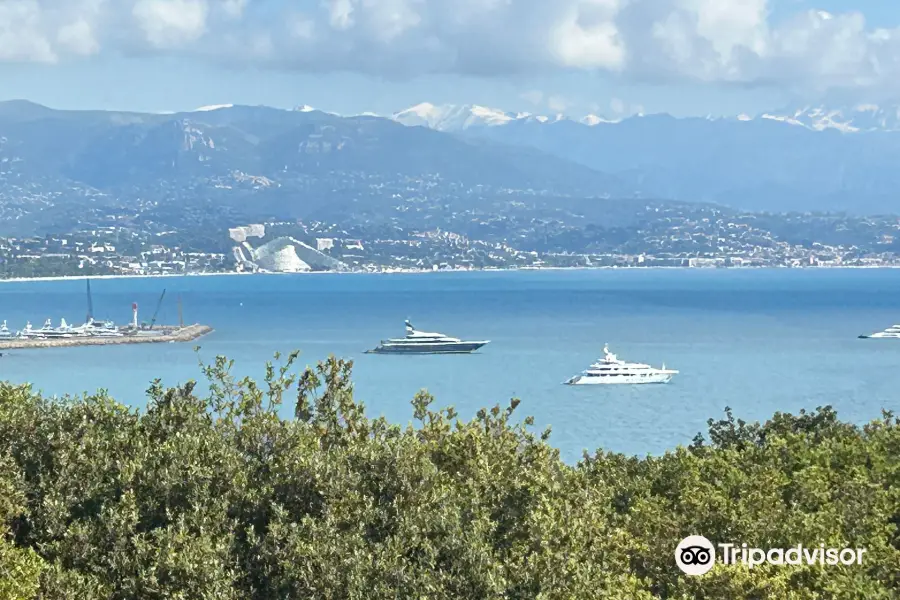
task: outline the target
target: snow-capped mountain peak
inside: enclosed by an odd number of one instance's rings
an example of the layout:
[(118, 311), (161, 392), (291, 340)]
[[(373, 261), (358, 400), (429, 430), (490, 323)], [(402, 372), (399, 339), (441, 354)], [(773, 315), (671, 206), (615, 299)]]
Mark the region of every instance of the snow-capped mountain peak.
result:
[(837, 130), (846, 133), (852, 133), (864, 131), (900, 131), (900, 107), (896, 106), (885, 108), (870, 104), (857, 104), (859, 105), (834, 108), (830, 108), (823, 106), (806, 106), (800, 109), (782, 111), (763, 114), (761, 118), (777, 120), (818, 131), (831, 130)]
[(504, 125), (520, 117), (515, 114), (479, 105), (457, 105), (449, 104), (437, 106), (428, 102), (423, 102), (394, 114), (392, 118), (400, 123), (411, 126), (423, 126), (442, 131), (455, 131), (464, 130), (472, 127)]
[[(589, 114), (580, 118), (558, 114), (551, 116), (535, 114), (528, 112), (510, 112), (474, 104), (458, 105), (448, 104), (440, 105), (424, 102), (393, 114), (392, 119), (408, 126), (423, 126), (442, 131), (459, 132), (474, 128), (506, 126), (515, 123), (532, 123), (536, 126), (568, 121), (590, 127), (618, 123), (628, 119), (646, 116), (642, 111), (629, 117), (612, 119), (595, 114)], [(808, 105), (800, 108), (764, 112), (755, 116), (744, 113), (734, 116), (706, 116), (705, 120), (736, 120), (740, 122), (772, 121), (816, 131), (836, 130), (845, 133), (852, 133), (872, 131), (889, 131), (900, 132), (900, 104), (888, 108), (871, 104), (859, 104), (854, 106), (835, 108)]]
[(559, 122), (568, 119), (564, 114), (558, 114), (550, 116), (533, 114), (529, 112), (511, 112), (475, 104), (457, 105), (450, 104), (442, 105), (435, 105), (426, 101), (396, 113), (392, 116), (393, 120), (409, 126), (423, 126), (442, 131), (462, 131), (470, 128), (503, 126), (516, 122), (535, 122), (543, 124)]
[(220, 104), (218, 105), (210, 105), (197, 108), (192, 112), (206, 112), (211, 111), (228, 108), (232, 108), (234, 104)]
[(579, 119), (579, 122), (585, 125), (590, 126), (594, 126), (605, 123), (610, 124), (619, 122), (619, 120), (613, 120), (604, 118), (594, 114), (589, 114)]
[(513, 120), (515, 116), (500, 110), (477, 105), (472, 105), (469, 109), (471, 115), (481, 120), (486, 124), (503, 124)]

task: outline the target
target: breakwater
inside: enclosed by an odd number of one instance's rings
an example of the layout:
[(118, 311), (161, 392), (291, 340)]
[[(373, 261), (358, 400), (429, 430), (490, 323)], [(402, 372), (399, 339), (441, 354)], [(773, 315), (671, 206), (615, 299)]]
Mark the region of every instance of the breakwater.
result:
[(151, 343), (188, 342), (197, 339), (213, 331), (212, 327), (205, 325), (196, 324), (182, 327), (161, 326), (153, 330), (124, 330), (122, 337), (82, 336), (65, 338), (39, 339), (16, 339), (0, 340), (0, 350), (39, 348), (52, 348), (97, 345), (105, 345)]

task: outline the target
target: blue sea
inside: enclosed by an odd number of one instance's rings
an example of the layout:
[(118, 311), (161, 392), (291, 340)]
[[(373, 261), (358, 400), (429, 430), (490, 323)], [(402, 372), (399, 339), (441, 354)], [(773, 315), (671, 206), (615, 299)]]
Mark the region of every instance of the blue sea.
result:
[[(106, 389), (121, 402), (142, 408), (150, 381), (159, 377), (168, 385), (202, 378), (198, 360), (210, 362), (219, 354), (234, 359), (236, 374), (260, 377), (275, 352), (301, 351), (300, 368), (333, 354), (354, 360), (355, 392), (371, 416), (382, 415), (402, 424), (412, 420), (411, 398), (423, 388), (435, 395), (437, 406), (453, 405), (463, 418), (473, 417), (479, 409), (520, 397), (519, 417), (534, 415), (536, 431), (552, 426), (551, 440), (569, 461), (598, 448), (639, 455), (664, 453), (707, 429), (707, 418), (721, 418), (726, 407), (745, 420), (765, 420), (775, 413), (832, 404), (843, 419), (861, 423), (880, 417), (882, 409), (900, 410), (900, 340), (861, 340), (856, 337), (900, 322), (900, 270), (667, 270), (631, 269), (625, 270), (494, 272), (373, 275), (272, 275), (93, 280), (92, 287), (95, 317), (130, 322), (132, 302), (138, 302), (142, 322), (150, 319), (163, 289), (167, 289), (157, 322), (177, 323), (180, 296), (186, 321), (210, 324), (216, 332), (194, 343), (134, 345), (9, 351), (0, 359), (0, 378), (30, 383), (50, 396)], [(47, 317), (81, 323), (87, 310), (84, 281), (0, 283), (0, 317), (19, 330), (28, 319), (38, 328)], [(678, 369), (681, 373), (668, 385), (620, 386), (566, 386), (561, 383), (599, 357), (605, 342), (620, 358)], [(406, 317), (420, 329), (492, 342), (474, 355), (392, 356), (363, 354), (384, 338), (402, 336)]]

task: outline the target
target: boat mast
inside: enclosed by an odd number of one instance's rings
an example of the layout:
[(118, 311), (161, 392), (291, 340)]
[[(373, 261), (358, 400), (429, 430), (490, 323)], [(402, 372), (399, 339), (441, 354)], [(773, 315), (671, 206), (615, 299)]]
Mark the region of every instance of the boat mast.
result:
[(91, 290), (90, 283), (90, 279), (87, 279), (87, 298), (88, 310), (87, 314), (86, 323), (90, 322), (93, 318), (93, 308)]

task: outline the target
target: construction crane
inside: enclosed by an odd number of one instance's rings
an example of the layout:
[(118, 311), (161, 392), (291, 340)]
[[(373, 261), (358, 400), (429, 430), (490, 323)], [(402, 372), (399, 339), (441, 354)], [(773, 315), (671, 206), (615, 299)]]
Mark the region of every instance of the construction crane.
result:
[(87, 316), (85, 322), (88, 323), (93, 320), (93, 307), (91, 291), (90, 280), (91, 279), (87, 279), (87, 303), (88, 309)]
[(166, 289), (164, 289), (159, 299), (155, 310), (149, 324), (146, 328), (147, 330), (151, 330), (155, 324), (161, 305), (166, 293)]

